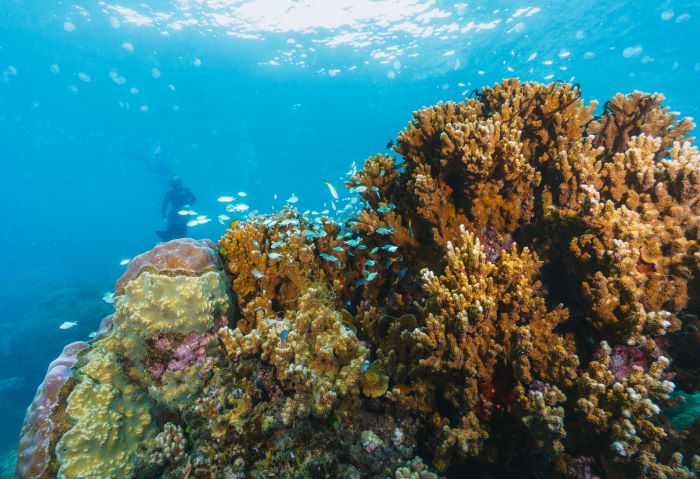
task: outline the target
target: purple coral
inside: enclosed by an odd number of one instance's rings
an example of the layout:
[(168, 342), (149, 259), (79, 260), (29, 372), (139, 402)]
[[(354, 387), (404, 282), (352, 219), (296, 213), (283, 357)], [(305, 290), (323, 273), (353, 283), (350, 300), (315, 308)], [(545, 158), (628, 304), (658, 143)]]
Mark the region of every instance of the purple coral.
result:
[(193, 333), (186, 337), (174, 352), (168, 365), (167, 369), (171, 371), (175, 371), (183, 369), (193, 364), (198, 364), (204, 362), (206, 355), (206, 350), (211, 334), (198, 335)]
[(186, 368), (194, 364), (199, 364), (204, 363), (207, 359), (206, 353), (208, 343), (212, 335), (211, 333), (206, 333), (202, 335), (191, 333), (182, 340), (179, 344), (172, 337), (164, 336), (156, 338), (153, 343), (153, 349), (162, 355), (165, 355), (168, 359), (161, 362), (154, 362), (148, 366), (148, 370), (151, 376), (156, 380), (160, 379), (166, 371), (178, 371)]
[(650, 362), (648, 357), (640, 348), (632, 346), (620, 345), (615, 345), (612, 350), (609, 366), (610, 371), (614, 374), (616, 380), (619, 381), (630, 376), (635, 366), (639, 367), (646, 371), (648, 370)]
[(593, 460), (591, 457), (583, 456), (579, 456), (574, 464), (569, 469), (566, 474), (567, 479), (600, 479), (600, 476), (593, 473)]
[(47, 469), (51, 458), (50, 450), (54, 424), (51, 416), (59, 401), (62, 389), (73, 375), (71, 368), (76, 364), (78, 353), (90, 346), (85, 342), (79, 341), (66, 345), (60, 356), (50, 364), (45, 379), (39, 387), (32, 403), (27, 411), (20, 436), (16, 473), (17, 477), (31, 478), (43, 476)]

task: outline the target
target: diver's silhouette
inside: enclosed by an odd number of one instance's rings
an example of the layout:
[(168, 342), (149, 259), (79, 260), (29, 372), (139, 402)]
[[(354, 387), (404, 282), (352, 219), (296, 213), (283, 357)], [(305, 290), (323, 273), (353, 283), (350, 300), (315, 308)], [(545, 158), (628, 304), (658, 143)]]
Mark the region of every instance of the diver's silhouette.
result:
[[(181, 215), (177, 212), (196, 202), (196, 198), (190, 189), (182, 187), (182, 179), (178, 176), (173, 176), (170, 180), (171, 190), (166, 193), (163, 200), (161, 208), (161, 215), (163, 220), (167, 222), (167, 228), (163, 231), (155, 231), (162, 241), (168, 241), (175, 238), (184, 237), (187, 233), (187, 215)], [(168, 206), (170, 206), (170, 210), (168, 212)]]

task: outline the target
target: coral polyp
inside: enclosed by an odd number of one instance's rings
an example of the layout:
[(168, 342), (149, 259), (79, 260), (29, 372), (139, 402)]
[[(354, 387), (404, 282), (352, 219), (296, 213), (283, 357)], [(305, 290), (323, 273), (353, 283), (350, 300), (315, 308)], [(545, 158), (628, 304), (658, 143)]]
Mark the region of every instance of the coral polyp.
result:
[[(405, 477), (698, 478), (700, 420), (671, 420), (665, 412), (682, 410), (682, 396), (693, 397), (700, 389), (698, 343), (700, 201), (700, 156), (690, 135), (693, 122), (668, 111), (660, 94), (615, 95), (596, 116), (597, 103), (582, 100), (580, 87), (558, 82), (547, 85), (510, 79), (459, 103), (447, 102), (419, 110), (397, 139), (394, 155), (373, 155), (345, 184), (361, 206), (345, 220), (313, 219), (291, 208), (233, 223), (216, 247), (211, 243), (176, 239), (137, 259), (118, 284), (114, 318), (92, 344), (80, 347), (60, 371), (52, 367), (26, 418), (16, 476), (21, 478), (158, 477), (309, 477), (366, 478)], [(50, 405), (39, 416), (36, 405)]]

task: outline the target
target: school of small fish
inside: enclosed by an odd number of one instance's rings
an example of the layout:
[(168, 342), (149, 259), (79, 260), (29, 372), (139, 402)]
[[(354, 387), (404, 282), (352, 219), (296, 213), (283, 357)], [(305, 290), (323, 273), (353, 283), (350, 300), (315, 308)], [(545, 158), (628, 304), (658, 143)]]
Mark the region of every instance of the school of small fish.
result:
[[(288, 227), (287, 237), (296, 234), (306, 239), (319, 238), (326, 235), (323, 225), (329, 222), (341, 222), (355, 214), (361, 209), (370, 207), (360, 194), (368, 190), (366, 186), (357, 184), (349, 188), (350, 195), (342, 198), (332, 183), (324, 178), (323, 182), (331, 195), (330, 210), (324, 201), (322, 210), (306, 210), (297, 217), (287, 218), (281, 221), (270, 215), (257, 216), (257, 210), (251, 212), (249, 205), (237, 202), (237, 197), (244, 198), (249, 195), (244, 191), (240, 191), (235, 194), (217, 196), (216, 201), (225, 204), (225, 212), (216, 216), (219, 224), (229, 227), (234, 221), (230, 214), (244, 214), (241, 219), (260, 222), (265, 226), (270, 228), (276, 225)], [(362, 236), (345, 233), (337, 238), (346, 246), (335, 246), (332, 252), (319, 252), (319, 257), (340, 267), (342, 261), (332, 253), (345, 253), (354, 257), (353, 250), (366, 250)], [(189, 227), (194, 227), (212, 222), (211, 217), (187, 208), (177, 211), (178, 215), (192, 218), (185, 224)], [(379, 264), (375, 259), (365, 259), (364, 277), (358, 281), (358, 285), (371, 281), (377, 277), (378, 272), (369, 270)], [(381, 250), (390, 253), (396, 253), (399, 246), (388, 244), (373, 247), (369, 254), (375, 255)], [(367, 233), (388, 237), (394, 233), (394, 227), (389, 224)], [(395, 204), (381, 204), (375, 209), (380, 213), (386, 213), (396, 208)], [(281, 252), (270, 251), (266, 256), (273, 261), (279, 261), (285, 259)], [(285, 245), (285, 240), (275, 240), (268, 245), (272, 251)], [(292, 193), (286, 202), (292, 209), (299, 201), (299, 197)], [(346, 178), (350, 178), (358, 172), (354, 161), (346, 174)], [(103, 295), (104, 302), (113, 303), (114, 293), (108, 292)], [(265, 276), (263, 272), (256, 269), (251, 272), (254, 278), (259, 279)], [(77, 323), (65, 323), (61, 324), (60, 329), (73, 328)], [(405, 275), (407, 268), (403, 268), (399, 274), (397, 281)], [(120, 265), (128, 265), (130, 258), (121, 260)], [(385, 262), (388, 266), (398, 259), (391, 258)], [(379, 198), (378, 189), (374, 186), (370, 191), (376, 191)], [(279, 194), (274, 194), (272, 199), (277, 200)]]

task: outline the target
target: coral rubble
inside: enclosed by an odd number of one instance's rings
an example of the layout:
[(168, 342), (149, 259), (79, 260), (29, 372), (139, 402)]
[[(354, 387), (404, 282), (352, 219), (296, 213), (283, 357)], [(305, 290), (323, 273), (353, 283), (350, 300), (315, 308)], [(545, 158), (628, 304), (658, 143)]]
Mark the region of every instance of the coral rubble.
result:
[(693, 122), (668, 111), (660, 94), (617, 95), (595, 116), (596, 104), (582, 101), (578, 85), (523, 83), (512, 79), (482, 90), (473, 98), (421, 109), (397, 139), (394, 155), (373, 155), (345, 184), (360, 207), (341, 221), (299, 213), (293, 207), (232, 223), (217, 247), (207, 241), (175, 240), (135, 259), (117, 284), (114, 315), (105, 320), (91, 345), (72, 348), (52, 366), (28, 413), (20, 442), (17, 478), (191, 477), (196, 478), (330, 477), (347, 478), (525, 477), (539, 478), (698, 478), (700, 466), (697, 448), (700, 424), (683, 409), (682, 398), (694, 398), (700, 388), (698, 341), (700, 201), (700, 156), (690, 136)]

